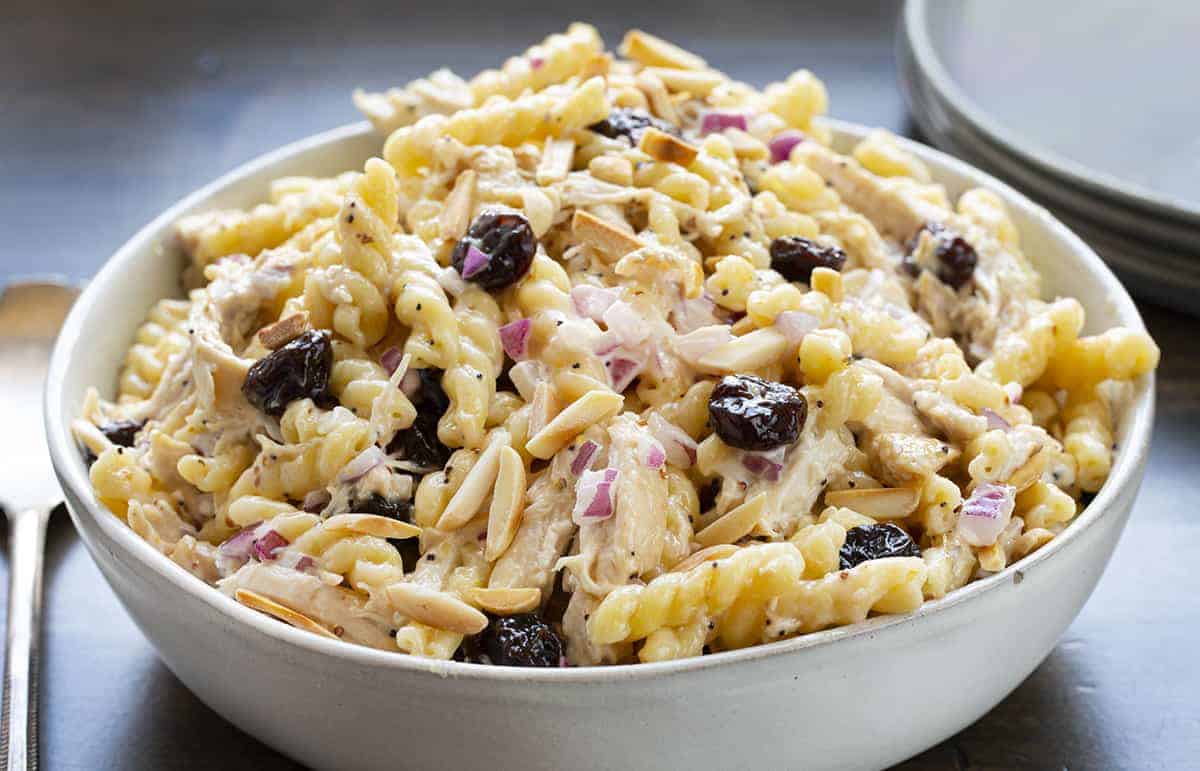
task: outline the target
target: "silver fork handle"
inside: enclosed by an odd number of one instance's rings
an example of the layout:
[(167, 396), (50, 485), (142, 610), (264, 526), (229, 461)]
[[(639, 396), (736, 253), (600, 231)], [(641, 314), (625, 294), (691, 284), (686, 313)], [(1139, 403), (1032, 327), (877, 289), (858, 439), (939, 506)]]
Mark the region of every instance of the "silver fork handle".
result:
[(38, 697), (38, 654), (40, 643), (40, 620), (42, 600), (42, 570), (45, 536), (50, 507), (25, 509), (9, 516), (9, 594), (2, 723), (0, 733), (5, 754), (7, 771), (25, 771), (38, 768), (38, 742), (37, 719)]

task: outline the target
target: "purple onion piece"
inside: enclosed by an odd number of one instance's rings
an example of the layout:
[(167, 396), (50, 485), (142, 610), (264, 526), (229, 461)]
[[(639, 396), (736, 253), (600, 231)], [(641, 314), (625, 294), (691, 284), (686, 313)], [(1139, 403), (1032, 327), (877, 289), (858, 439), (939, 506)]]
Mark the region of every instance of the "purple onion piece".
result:
[(570, 468), (572, 475), (579, 476), (590, 467), (591, 462), (600, 446), (595, 442), (590, 440), (585, 440), (580, 446), (578, 451), (572, 461)]
[(284, 537), (274, 530), (269, 530), (266, 534), (259, 538), (254, 543), (254, 556), (261, 561), (269, 561), (274, 559), (276, 551), (287, 546), (289, 542)]
[(701, 122), (701, 133), (705, 134), (723, 131), (730, 128), (734, 128), (744, 131), (748, 129), (748, 119), (746, 114), (741, 112), (718, 110), (709, 110), (702, 115)]
[(595, 471), (586, 471), (581, 475), (576, 487), (577, 494), (572, 518), (578, 525), (605, 520), (613, 515), (613, 507), (614, 485), (619, 476), (619, 471), (613, 467)]
[(324, 509), (331, 499), (330, 493), (325, 489), (320, 489), (309, 492), (305, 497), (302, 502), (301, 508), (305, 511), (311, 513), (318, 513)]
[(987, 421), (988, 430), (996, 430), (1009, 431), (1013, 427), (1004, 418), (990, 408), (983, 408), (980, 413)]
[(398, 346), (391, 346), (380, 355), (380, 363), (387, 372), (389, 376), (395, 373), (403, 358), (403, 352)]
[(533, 322), (528, 318), (522, 318), (498, 328), (502, 345), (506, 353), (515, 361), (520, 361), (528, 357), (528, 343)]
[(465, 279), (469, 279), (486, 268), (490, 262), (490, 256), (473, 246), (468, 246), (467, 252), (464, 259), (461, 276)]
[(780, 163), (789, 160), (791, 152), (795, 147), (806, 139), (805, 135), (798, 130), (788, 129), (774, 136), (767, 144), (771, 154), (772, 163)]
[(619, 393), (623, 392), (632, 382), (635, 377), (640, 373), (643, 367), (643, 363), (636, 360), (618, 355), (613, 357), (605, 364), (613, 389)]
[(1015, 487), (990, 483), (985, 483), (977, 486), (967, 500), (963, 503), (956, 529), (962, 539), (973, 546), (984, 547), (993, 545), (1010, 520), (1015, 506)]

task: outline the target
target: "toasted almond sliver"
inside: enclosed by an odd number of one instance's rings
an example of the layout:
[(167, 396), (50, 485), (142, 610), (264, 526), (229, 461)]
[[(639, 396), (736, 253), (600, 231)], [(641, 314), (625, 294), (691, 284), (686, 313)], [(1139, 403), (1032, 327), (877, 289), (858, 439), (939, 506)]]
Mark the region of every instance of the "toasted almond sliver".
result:
[(919, 499), (919, 492), (913, 488), (873, 488), (871, 489), (850, 489), (828, 492), (825, 496), (826, 505), (846, 508), (876, 519), (900, 519), (911, 515), (916, 509)]
[(730, 142), (736, 155), (740, 158), (751, 160), (764, 160), (769, 154), (768, 146), (750, 134), (735, 128), (724, 130), (724, 135)]
[(476, 172), (468, 169), (459, 174), (454, 187), (445, 200), (443, 208), (438, 217), (439, 234), (444, 238), (451, 239), (461, 238), (469, 226), (477, 183)]
[(613, 61), (611, 54), (606, 52), (592, 55), (584, 64), (581, 68), (579, 73), (580, 77), (585, 79), (597, 76), (607, 76), (611, 68)]
[(634, 28), (627, 33), (620, 47), (621, 54), (646, 66), (655, 66), (689, 70), (702, 70), (708, 67), (704, 59), (662, 39)]
[(722, 544), (731, 544), (751, 532), (761, 517), (766, 501), (766, 493), (760, 493), (728, 512), (696, 534), (694, 540), (706, 547)]
[(738, 547), (731, 544), (717, 544), (699, 550), (682, 560), (671, 568), (669, 572), (683, 572), (710, 561), (723, 559), (731, 556), (738, 551)]
[(590, 426), (617, 414), (623, 406), (624, 397), (611, 391), (590, 391), (564, 409), (544, 428), (528, 440), (525, 450), (535, 458), (547, 460), (577, 435)]
[(249, 590), (240, 588), (235, 591), (235, 597), (237, 601), (246, 606), (272, 616), (295, 627), (309, 631), (331, 639), (340, 639), (326, 627), (318, 622), (292, 609), (280, 604), (269, 598)]
[(614, 261), (645, 245), (633, 235), (586, 211), (576, 210), (572, 220), (572, 230), (575, 240), (589, 245), (610, 261)]
[(597, 390), (606, 391), (611, 391), (608, 385), (592, 377), (570, 369), (559, 370), (555, 377), (553, 390), (556, 390), (563, 400), (570, 402), (582, 397), (586, 393)]
[(477, 634), (487, 626), (487, 616), (451, 594), (408, 582), (398, 582), (386, 586), (387, 597), (398, 612), (414, 620), (432, 627), (462, 634)]
[(406, 539), (420, 536), (421, 528), (406, 522), (377, 515), (369, 514), (348, 513), (332, 516), (325, 520), (324, 525), (325, 529), (338, 530), (392, 539)]
[(644, 152), (657, 160), (668, 163), (673, 163), (686, 167), (694, 161), (699, 151), (697, 147), (667, 133), (653, 127), (648, 127), (642, 134), (638, 147)]
[(499, 469), (500, 449), (510, 443), (510, 437), (507, 431), (497, 430), (476, 462), (467, 473), (461, 485), (447, 504), (436, 524), (437, 529), (445, 531), (453, 531), (463, 526), (474, 517), (491, 491)]
[(558, 401), (553, 384), (542, 380), (534, 388), (533, 397), (530, 401), (530, 412), (527, 431), (527, 435), (534, 435), (548, 425), (558, 411)]
[(259, 330), (257, 334), (260, 341), (265, 347), (271, 350), (275, 350), (299, 336), (309, 328), (309, 311), (300, 311), (279, 320), (274, 323)]
[(756, 370), (775, 362), (781, 357), (788, 348), (789, 344), (787, 337), (771, 327), (764, 327), (740, 336), (720, 345), (699, 359), (698, 364), (701, 369), (719, 372), (738, 373)]
[(702, 98), (706, 96), (715, 88), (723, 83), (724, 79), (720, 73), (712, 70), (694, 70), (664, 67), (648, 67), (645, 71), (655, 75), (673, 92), (687, 92), (693, 96)]
[(473, 587), (465, 591), (467, 599), (488, 612), (499, 615), (510, 615), (529, 612), (537, 608), (541, 601), (541, 591), (535, 588), (495, 588)]
[(498, 472), (489, 512), (485, 557), (489, 563), (499, 558), (510, 545), (520, 524), (525, 504), (526, 492), (526, 475), (524, 465), (518, 452), (511, 447), (505, 446), (500, 451)]
[(545, 142), (542, 156), (535, 174), (537, 183), (544, 186), (564, 180), (571, 169), (575, 150), (575, 142), (571, 139), (559, 139), (552, 137), (548, 137)]
[(1042, 452), (1043, 447), (1039, 446), (1023, 465), (1013, 472), (1006, 483), (1013, 486), (1018, 493), (1028, 488), (1039, 479), (1044, 472), (1048, 462), (1048, 454)]

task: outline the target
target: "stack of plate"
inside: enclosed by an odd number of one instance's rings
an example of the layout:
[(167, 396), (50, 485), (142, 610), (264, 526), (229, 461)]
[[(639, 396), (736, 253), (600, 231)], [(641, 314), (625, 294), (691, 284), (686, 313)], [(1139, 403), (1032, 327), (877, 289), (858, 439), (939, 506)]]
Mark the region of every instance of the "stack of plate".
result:
[(915, 122), (934, 144), (1005, 179), (1048, 207), (1089, 242), (1136, 294), (1200, 316), (1200, 85), (1200, 1), (1160, 1), (1145, 5), (1119, 0), (963, 0), (907, 0), (900, 26), (898, 52), (900, 76)]

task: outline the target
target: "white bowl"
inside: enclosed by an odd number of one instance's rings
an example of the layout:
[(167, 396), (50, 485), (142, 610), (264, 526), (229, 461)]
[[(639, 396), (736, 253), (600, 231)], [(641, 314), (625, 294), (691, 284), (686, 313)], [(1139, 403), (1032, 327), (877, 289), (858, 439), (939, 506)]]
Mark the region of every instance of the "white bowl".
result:
[[(321, 134), (268, 154), (189, 196), (145, 227), (113, 256), (78, 300), (59, 339), (48, 376), (46, 419), (51, 455), (76, 527), (108, 582), (169, 668), (211, 708), (267, 744), (313, 767), (545, 769), (576, 768), (873, 768), (909, 757), (969, 725), (997, 703), (1042, 661), (1084, 603), (1103, 571), (1130, 511), (1145, 464), (1153, 414), (1153, 377), (1137, 382), (1133, 399), (1117, 416), (1119, 447), (1110, 478), (1091, 505), (1059, 538), (1021, 562), (906, 616), (892, 616), (763, 646), (675, 662), (604, 668), (532, 670), (429, 661), (323, 639), (260, 615), (203, 584), (154, 550), (95, 500), (85, 465), (68, 428), (90, 383), (111, 389), (134, 330), (154, 300), (177, 293), (182, 257), (173, 252), (172, 225), (183, 214), (218, 207), (247, 207), (265, 198), (269, 180), (291, 174), (330, 174), (358, 166), (382, 144), (365, 123)], [(1143, 328), (1135, 306), (1113, 275), (1087, 246), (1040, 207), (980, 171), (923, 146), (906, 142), (953, 194), (981, 183), (1004, 197), (1050, 292), (1072, 294), (1084, 304), (1092, 332), (1116, 324)], [(830, 122), (843, 148), (866, 133), (863, 127)]]

